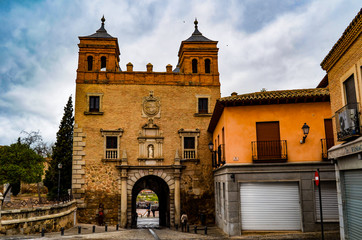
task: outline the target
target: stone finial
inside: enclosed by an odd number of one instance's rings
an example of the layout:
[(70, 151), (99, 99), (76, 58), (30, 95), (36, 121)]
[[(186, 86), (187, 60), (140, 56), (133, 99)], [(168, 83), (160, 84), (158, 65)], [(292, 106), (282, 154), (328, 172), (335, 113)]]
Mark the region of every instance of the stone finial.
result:
[(133, 65), (130, 61), (126, 66), (127, 68), (127, 72), (133, 72)]
[(126, 150), (123, 150), (122, 154), (121, 165), (127, 165), (128, 157), (127, 159), (127, 154)]
[(127, 154), (126, 150), (123, 150), (122, 157), (122, 159), (127, 159)]
[(176, 149), (175, 155), (175, 159), (179, 159), (180, 158), (179, 155), (178, 149)]
[(239, 94), (237, 92), (233, 92), (232, 91), (231, 96), (237, 96)]
[(168, 64), (166, 67), (166, 71), (167, 73), (171, 73), (172, 71), (172, 65)]
[(147, 70), (147, 72), (152, 72), (153, 70), (153, 65), (150, 63), (149, 62), (146, 66)]
[(176, 165), (180, 165), (180, 159), (178, 149), (176, 149), (175, 156), (174, 160), (175, 160), (174, 164)]

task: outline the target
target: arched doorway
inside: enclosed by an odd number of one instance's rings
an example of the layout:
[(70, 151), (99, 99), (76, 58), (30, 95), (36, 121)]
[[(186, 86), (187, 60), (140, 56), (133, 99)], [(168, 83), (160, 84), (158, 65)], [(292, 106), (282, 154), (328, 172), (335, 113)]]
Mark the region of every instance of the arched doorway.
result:
[[(170, 191), (168, 186), (166, 182), (161, 178), (157, 176), (152, 175), (148, 175), (141, 178), (134, 184), (132, 191), (132, 211), (133, 215), (137, 213), (136, 212), (136, 207), (137, 197), (141, 190), (148, 189), (152, 191), (157, 194), (159, 201), (159, 226), (168, 227), (170, 226)], [(131, 225), (133, 227), (137, 227), (137, 219), (133, 216)]]

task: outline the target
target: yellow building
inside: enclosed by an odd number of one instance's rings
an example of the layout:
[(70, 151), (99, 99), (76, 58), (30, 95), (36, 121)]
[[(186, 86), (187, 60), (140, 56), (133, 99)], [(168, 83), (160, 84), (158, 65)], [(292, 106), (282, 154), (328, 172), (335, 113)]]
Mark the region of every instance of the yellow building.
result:
[(179, 58), (177, 67), (172, 71), (172, 65), (166, 65), (165, 72), (154, 72), (152, 64), (147, 64), (146, 71), (133, 71), (133, 65), (129, 62), (125, 71), (120, 70), (118, 39), (108, 34), (104, 27), (104, 17), (101, 28), (89, 36), (79, 37), (79, 57), (76, 82), (72, 191), (78, 202), (78, 221), (92, 223), (96, 221), (97, 211), (100, 204), (104, 205), (105, 221), (111, 224), (119, 224), (123, 227), (135, 226), (136, 198), (141, 189), (150, 189), (159, 196), (160, 226), (172, 226), (180, 222), (180, 212), (185, 210), (191, 221), (197, 221), (199, 215), (204, 214), (213, 221), (214, 209), (211, 157), (207, 145), (211, 138), (207, 130), (216, 99), (220, 97), (220, 88), (218, 68), (218, 53), (217, 42), (204, 37), (198, 30), (197, 21), (192, 36), (182, 42), (178, 54)]
[(320, 218), (318, 192), (313, 180), (315, 172), (319, 168), (322, 181), (322, 202), (325, 207), (323, 217), (326, 222), (325, 229), (334, 230), (338, 228), (338, 213), (334, 166), (326, 158), (327, 149), (333, 145), (333, 132), (331, 124), (331, 117), (328, 88), (317, 88), (277, 91), (267, 91), (238, 95), (234, 92), (231, 96), (218, 99), (214, 111), (208, 130), (213, 134), (212, 147), (214, 155), (214, 173), (216, 224), (227, 233), (231, 235), (239, 235), (246, 231), (294, 231), (311, 232), (320, 230)]
[(362, 69), (362, 9), (357, 15), (346, 29), (340, 38), (330, 51), (321, 64), (322, 68), (327, 71), (331, 98), (331, 110), (334, 115), (333, 122), (335, 137), (337, 145), (328, 151), (328, 157), (335, 162), (337, 180), (340, 227), (340, 231), (341, 239), (361, 239), (362, 233), (362, 149), (361, 127)]

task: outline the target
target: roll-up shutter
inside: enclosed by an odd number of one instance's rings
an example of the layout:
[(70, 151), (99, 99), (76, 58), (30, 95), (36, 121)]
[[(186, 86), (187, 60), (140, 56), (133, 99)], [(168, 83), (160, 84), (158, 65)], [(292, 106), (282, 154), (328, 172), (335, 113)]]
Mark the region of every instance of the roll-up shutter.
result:
[(344, 178), (345, 200), (345, 217), (347, 217), (347, 235), (349, 240), (360, 240), (362, 235), (362, 170), (352, 170), (350, 171), (344, 171), (343, 174)]
[[(323, 182), (325, 181), (321, 182), (321, 191), (322, 203), (323, 217), (323, 221), (337, 221), (339, 220), (338, 211), (338, 203), (337, 198), (336, 183), (335, 181), (329, 182)], [(319, 196), (318, 187), (315, 187), (315, 198), (316, 216), (316, 220), (320, 222), (320, 209)]]
[(242, 230), (301, 230), (301, 212), (300, 208), (298, 183), (294, 182), (274, 183), (266, 182), (264, 183), (242, 183), (240, 186), (241, 218)]

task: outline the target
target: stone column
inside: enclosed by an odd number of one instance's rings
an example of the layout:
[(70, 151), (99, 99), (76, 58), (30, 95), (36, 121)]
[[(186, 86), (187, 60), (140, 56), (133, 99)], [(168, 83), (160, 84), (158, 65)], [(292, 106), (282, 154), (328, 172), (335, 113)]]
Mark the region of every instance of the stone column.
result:
[[(178, 168), (179, 169), (175, 169), (174, 175), (175, 187), (174, 193), (175, 209), (175, 224), (178, 224), (180, 227), (180, 215), (181, 217), (180, 209), (181, 211), (180, 204), (180, 169)], [(175, 161), (174, 165), (176, 166), (180, 166), (180, 159), (178, 154), (178, 150), (177, 149), (175, 156)]]
[[(124, 228), (127, 226), (127, 177), (128, 179), (127, 171), (126, 169), (122, 169), (121, 172), (121, 227)], [(127, 165), (127, 158), (126, 151), (123, 152), (121, 167), (122, 166)]]
[(122, 169), (121, 182), (121, 227), (124, 228), (127, 226), (127, 174), (125, 169)]

